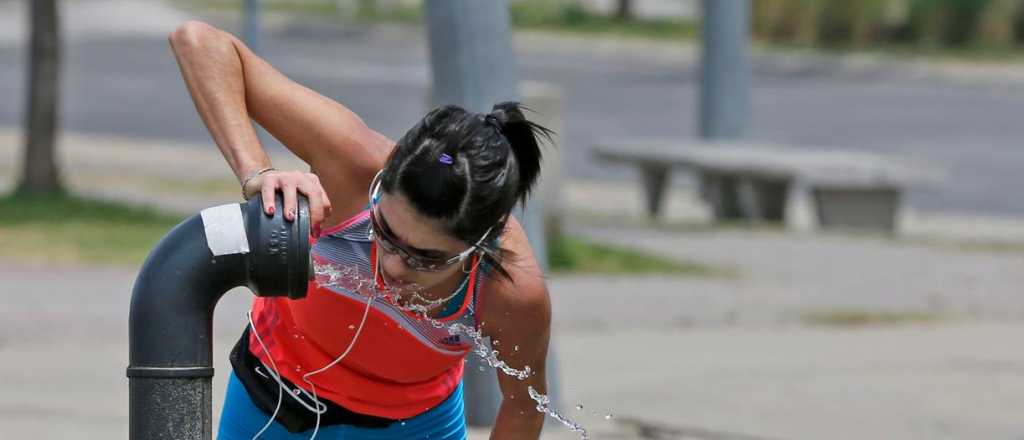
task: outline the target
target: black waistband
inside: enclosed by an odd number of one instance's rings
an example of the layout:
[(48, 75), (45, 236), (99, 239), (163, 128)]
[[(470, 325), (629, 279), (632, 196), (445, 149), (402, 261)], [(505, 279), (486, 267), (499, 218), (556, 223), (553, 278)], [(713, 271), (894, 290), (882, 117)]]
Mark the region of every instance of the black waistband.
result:
[[(247, 326), (241, 337), (230, 353), (230, 360), (235, 374), (243, 385), (256, 406), (266, 413), (269, 418), (277, 404), (279, 389), (279, 384), (266, 369), (261, 362), (249, 349), (249, 327)], [(396, 420), (357, 413), (321, 397), (320, 402), (326, 406), (326, 412), (320, 415), (320, 426), (343, 424), (368, 428), (385, 428)], [(317, 415), (289, 396), (283, 396), (276, 420), (292, 433), (303, 432), (314, 428)], [(282, 377), (288, 392), (297, 388), (293, 383)]]

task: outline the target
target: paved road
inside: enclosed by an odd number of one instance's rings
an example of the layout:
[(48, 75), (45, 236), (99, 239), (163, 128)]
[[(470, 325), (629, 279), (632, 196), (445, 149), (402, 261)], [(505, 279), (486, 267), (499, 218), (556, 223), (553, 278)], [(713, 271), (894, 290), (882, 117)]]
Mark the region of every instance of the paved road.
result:
[[(949, 183), (910, 194), (910, 205), (927, 210), (979, 211), (989, 213), (1024, 215), (1024, 200), (1006, 192), (1024, 186), (1024, 176), (1017, 171), (1024, 160), (1024, 124), (1019, 123), (1024, 87), (972, 85), (925, 79), (886, 67), (850, 70), (825, 62), (797, 62), (775, 56), (759, 56), (755, 61), (754, 138), (812, 146), (836, 146), (934, 162), (951, 169)], [(691, 138), (695, 133), (697, 82), (693, 50), (629, 45), (616, 49), (553, 38), (522, 38), (519, 47), (522, 77), (561, 85), (567, 100), (565, 160), (570, 177), (592, 179), (633, 179), (630, 171), (599, 166), (587, 158), (586, 147), (601, 139), (641, 136)], [(148, 27), (135, 25), (127, 32), (105, 32), (102, 24), (85, 25), (73, 15), (69, 17), (73, 30), (67, 49), (62, 108), (63, 126), (70, 131), (206, 141), (207, 136), (186, 95), (162, 31), (152, 31), (189, 15), (153, 8), (166, 17)], [(393, 138), (398, 136), (423, 113), (428, 75), (422, 30), (307, 24), (272, 26), (264, 40), (266, 57), (288, 75), (352, 107), (372, 125)], [(0, 39), (0, 96), (11, 97), (0, 101), (0, 126), (19, 125), (24, 77), (24, 47), (14, 38)], [(90, 22), (103, 22), (93, 10)]]

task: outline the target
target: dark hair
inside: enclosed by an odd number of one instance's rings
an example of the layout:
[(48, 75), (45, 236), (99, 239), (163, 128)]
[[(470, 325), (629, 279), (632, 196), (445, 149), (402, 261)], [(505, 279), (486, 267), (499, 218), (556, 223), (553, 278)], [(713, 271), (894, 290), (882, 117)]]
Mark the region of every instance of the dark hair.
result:
[[(480, 248), (486, 261), (507, 279), (512, 277), (501, 267), (502, 258), (511, 251), (494, 247), (490, 241), (501, 233), (511, 211), (517, 203), (527, 199), (539, 176), (542, 156), (538, 140), (540, 136), (551, 142), (551, 131), (525, 118), (522, 105), (516, 102), (505, 102), (494, 105), (491, 113), (483, 114), (470, 112), (458, 106), (448, 105), (432, 110), (400, 139), (387, 161), (382, 177), (382, 190), (389, 193), (399, 190), (422, 215), (440, 221), (450, 235), (473, 245), (483, 238)], [(491, 228), (487, 237), (482, 236)]]

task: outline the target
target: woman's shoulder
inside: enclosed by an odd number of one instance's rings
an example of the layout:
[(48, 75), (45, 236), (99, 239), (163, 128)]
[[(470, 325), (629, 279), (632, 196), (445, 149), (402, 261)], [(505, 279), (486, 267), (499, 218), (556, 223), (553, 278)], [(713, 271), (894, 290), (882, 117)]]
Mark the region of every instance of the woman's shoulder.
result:
[(370, 204), (364, 204), (362, 209), (350, 211), (338, 220), (330, 222), (325, 220), (322, 230), (321, 236), (326, 236), (349, 230), (355, 228), (362, 232), (362, 235), (369, 237), (366, 233), (368, 229), (368, 222), (366, 222), (369, 216), (368, 210)]
[(511, 255), (503, 260), (502, 266), (512, 279), (507, 278), (492, 269), (485, 287), (482, 300), (484, 304), (481, 308), (481, 320), (487, 322), (503, 321), (505, 317), (513, 315), (547, 313), (550, 305), (545, 277), (530, 246), (522, 225), (511, 216), (500, 238), (501, 247), (512, 251)]

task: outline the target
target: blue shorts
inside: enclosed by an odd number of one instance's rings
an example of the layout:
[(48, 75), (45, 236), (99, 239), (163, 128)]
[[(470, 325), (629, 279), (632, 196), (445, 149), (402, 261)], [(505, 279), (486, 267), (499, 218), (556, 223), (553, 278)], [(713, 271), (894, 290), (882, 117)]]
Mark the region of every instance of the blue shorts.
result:
[[(377, 440), (415, 439), (448, 440), (465, 440), (467, 436), (466, 425), (464, 415), (463, 386), (461, 382), (451, 396), (431, 410), (401, 422), (396, 422), (385, 428), (367, 428), (341, 424), (319, 428), (316, 439), (352, 440), (356, 439)], [(266, 423), (270, 416), (254, 405), (247, 392), (233, 372), (230, 376), (220, 422), (218, 436), (218, 440), (250, 440)], [(283, 426), (275, 421), (259, 438), (268, 440), (279, 439), (295, 439), (308, 440), (312, 434), (312, 430), (300, 433), (291, 433)]]

